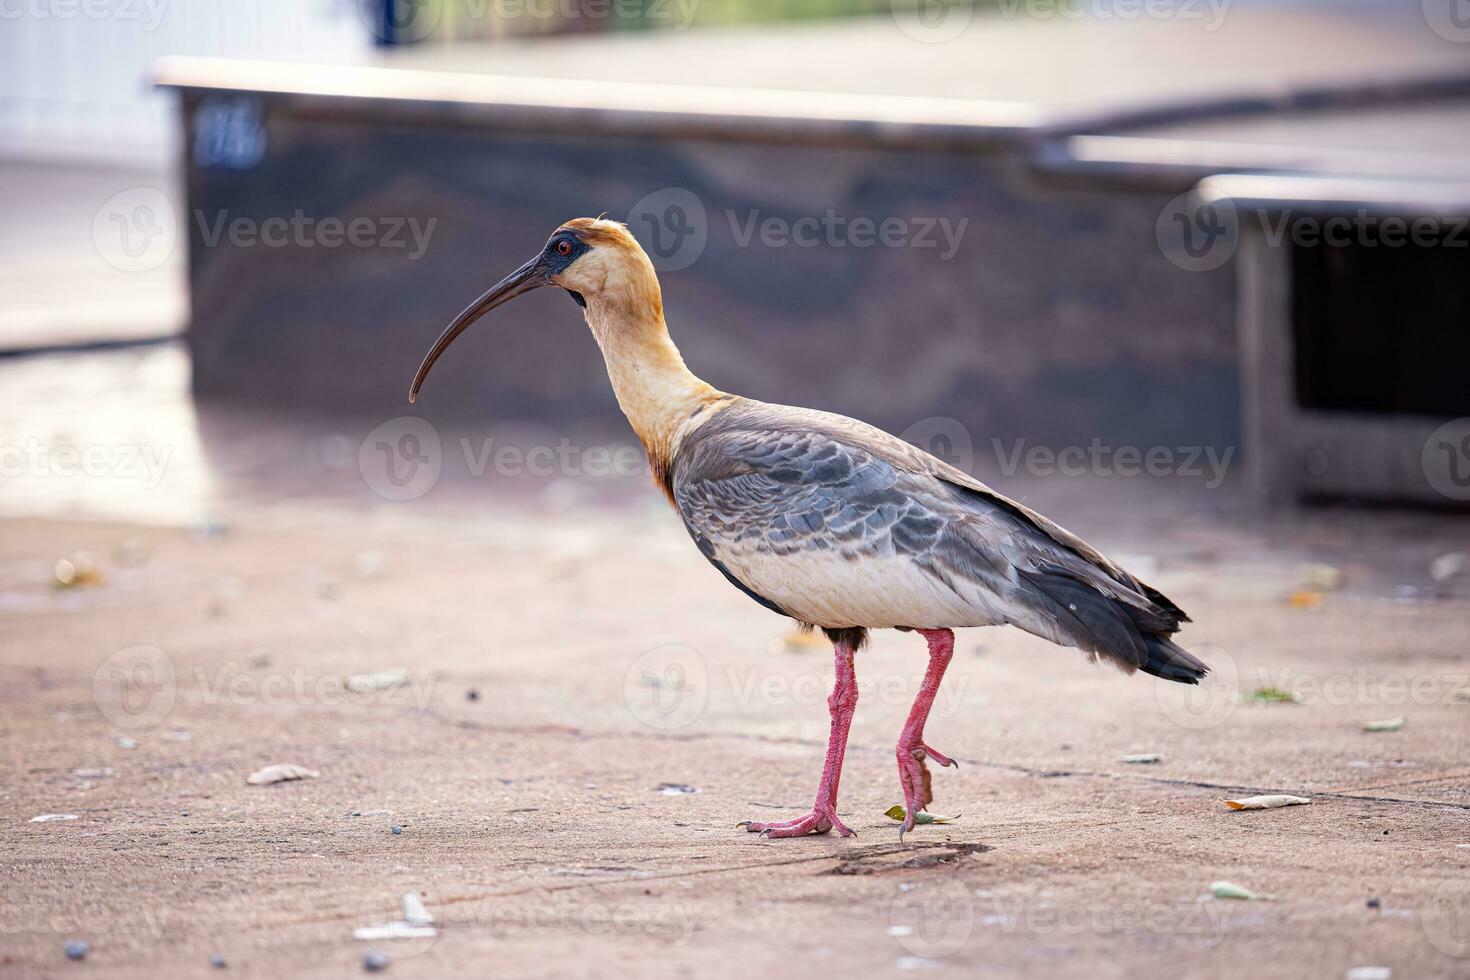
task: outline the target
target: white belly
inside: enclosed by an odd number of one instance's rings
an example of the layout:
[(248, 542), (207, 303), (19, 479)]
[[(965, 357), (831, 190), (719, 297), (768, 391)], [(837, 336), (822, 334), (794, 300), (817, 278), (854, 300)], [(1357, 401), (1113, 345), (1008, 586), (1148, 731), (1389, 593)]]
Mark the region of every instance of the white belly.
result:
[(751, 590), (775, 603), (797, 619), (822, 627), (895, 627), (937, 628), (992, 625), (1006, 621), (1000, 598), (971, 583), (957, 583), (958, 592), (902, 556), (864, 557), (849, 561), (833, 551), (800, 550), (784, 556), (770, 554), (720, 555), (716, 556)]

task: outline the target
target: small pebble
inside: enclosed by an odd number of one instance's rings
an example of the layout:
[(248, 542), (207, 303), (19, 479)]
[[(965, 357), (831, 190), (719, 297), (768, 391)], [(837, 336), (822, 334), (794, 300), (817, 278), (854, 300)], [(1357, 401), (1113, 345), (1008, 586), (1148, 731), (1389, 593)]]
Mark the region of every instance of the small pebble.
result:
[(219, 954), (213, 954), (210, 959), (210, 963), (211, 967), (218, 969), (226, 968), (227, 964), (223, 956)]
[(1368, 899), (1366, 904), (1369, 909), (1378, 910), (1381, 908), (1381, 903), (1379, 898), (1375, 896)]
[(363, 954), (362, 964), (364, 969), (369, 972), (377, 972), (386, 968), (389, 964), (389, 959), (386, 955), (379, 951), (374, 949), (370, 949)]
[(467, 691), (465, 696), (467, 701), (474, 702), (478, 701), (480, 696), (478, 690), (472, 688)]
[(89, 951), (89, 945), (85, 941), (75, 940), (70, 940), (65, 943), (63, 948), (66, 956), (70, 959), (75, 960), (81, 960), (85, 958)]
[(391, 830), (392, 834), (397, 835), (401, 834), (403, 832), (403, 828), (398, 825), (392, 825)]

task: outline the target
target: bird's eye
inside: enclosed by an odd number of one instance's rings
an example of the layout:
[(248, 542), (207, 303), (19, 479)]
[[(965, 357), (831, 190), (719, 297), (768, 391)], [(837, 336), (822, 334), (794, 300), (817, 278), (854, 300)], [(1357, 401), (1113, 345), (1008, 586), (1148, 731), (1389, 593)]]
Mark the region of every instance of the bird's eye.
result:
[(557, 242), (555, 248), (559, 255), (566, 256), (572, 252), (572, 246), (570, 242), (566, 240), (561, 240)]

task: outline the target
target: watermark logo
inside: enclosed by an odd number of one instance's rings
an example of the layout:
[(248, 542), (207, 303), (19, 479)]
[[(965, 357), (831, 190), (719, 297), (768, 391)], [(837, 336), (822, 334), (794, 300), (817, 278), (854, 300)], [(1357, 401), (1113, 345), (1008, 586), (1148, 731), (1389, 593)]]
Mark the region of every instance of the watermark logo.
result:
[(1171, 199), (1160, 212), (1155, 225), (1156, 241), (1162, 253), (1170, 263), (1183, 270), (1194, 272), (1209, 271), (1221, 267), (1233, 257), (1239, 243), (1239, 220), (1235, 204), (1228, 199), (1206, 200), (1190, 191)]
[(277, 215), (260, 219), (242, 216), (231, 218), (227, 210), (219, 210), (209, 214), (197, 208), (193, 213), (201, 244), (211, 249), (225, 242), (236, 249), (262, 246), (267, 248), (330, 249), (347, 248), (358, 249), (404, 250), (409, 261), (416, 261), (427, 252), (438, 218), (423, 220), (416, 216), (356, 216), (346, 219), (337, 216), (315, 217), (298, 208), (289, 216)]
[(79, 17), (96, 21), (109, 20), (138, 22), (143, 32), (151, 32), (157, 29), (166, 13), (170, 0), (0, 0), (0, 20), (17, 20), (23, 18), (42, 20), (73, 20)]
[(51, 445), (30, 436), (24, 443), (16, 445), (0, 445), (0, 481), (21, 477), (73, 479), (77, 478), (100, 479), (110, 478), (133, 481), (146, 490), (156, 489), (164, 480), (172, 455), (172, 446), (138, 445), (84, 445), (69, 444)]
[(973, 474), (975, 461), (973, 440), (968, 427), (955, 418), (935, 416), (922, 419), (906, 427), (899, 435), (901, 439), (922, 449), (939, 459), (967, 473)]
[(439, 24), (445, 3), (441, 0), (385, 0), (356, 0), (359, 14), (364, 24), (379, 42), (389, 44), (417, 42), (427, 38)]
[(1239, 705), (1241, 688), (1239, 672), (1235, 659), (1224, 648), (1209, 644), (1190, 647), (1190, 652), (1209, 667), (1210, 672), (1196, 685), (1159, 682), (1152, 685), (1157, 703), (1164, 716), (1181, 727), (1192, 730), (1200, 730), (1218, 727), (1229, 719)]
[(100, 712), (109, 722), (123, 729), (138, 730), (154, 727), (163, 722), (171, 712), (177, 695), (177, 681), (173, 662), (166, 653), (154, 646), (139, 645), (125, 648), (114, 653), (102, 661), (93, 676), (93, 699)]
[(975, 923), (975, 905), (966, 887), (958, 880), (936, 878), (910, 883), (893, 897), (889, 912), (889, 932), (905, 950), (916, 956), (933, 959), (949, 956), (963, 948), (971, 936)]
[(1444, 955), (1455, 958), (1470, 958), (1470, 891), (1462, 891), (1457, 895), (1436, 897), (1421, 915), (1421, 926), (1429, 942)]
[(1470, 500), (1470, 417), (1462, 417), (1441, 425), (1426, 440), (1421, 453), (1421, 463), (1426, 479), (1434, 490), (1449, 499), (1460, 501)]
[(1223, 26), (1231, 0), (999, 0), (1001, 15), (1007, 18), (1022, 16), (1044, 21), (1053, 19), (1102, 21), (1172, 20), (1186, 22), (1200, 22), (1206, 32), (1214, 32)]
[(123, 272), (141, 272), (158, 268), (170, 258), (176, 246), (178, 233), (177, 218), (172, 202), (161, 190), (149, 187), (137, 187), (120, 192), (106, 201), (95, 214), (92, 231), (94, 244), (104, 261)]
[(943, 43), (954, 39), (964, 32), (974, 18), (974, 3), (970, 0), (889, 0), (890, 14), (901, 32), (912, 39), (926, 44)]
[(1448, 41), (1460, 43), (1470, 42), (1470, 0), (1421, 0), (1423, 14), (1427, 24), (1436, 34)]
[(643, 244), (658, 272), (670, 272), (686, 269), (700, 258), (708, 242), (708, 220), (703, 202), (695, 193), (685, 188), (674, 187), (657, 190), (637, 201), (629, 211), (626, 223)]
[(371, 431), (358, 447), (358, 466), (360, 474), (368, 488), (384, 499), (400, 502), (420, 498), (435, 486), (441, 474), (443, 462), (442, 445), (437, 431), (427, 420), (414, 416), (402, 416), (383, 423)]
[(728, 208), (725, 213), (736, 245), (744, 249), (756, 241), (768, 248), (788, 247), (841, 249), (848, 248), (864, 249), (873, 247), (937, 249), (939, 261), (947, 261), (956, 255), (970, 220), (967, 216), (954, 219), (939, 216), (889, 217), (878, 219), (865, 216), (846, 217), (829, 208), (821, 215), (805, 215), (792, 218), (776, 215), (765, 215), (757, 208), (743, 214)]
[(693, 723), (704, 712), (709, 696), (709, 675), (704, 659), (693, 648), (680, 644), (665, 644), (644, 652), (630, 664), (624, 678), (624, 700), (632, 714), (648, 727), (663, 731), (682, 729)]

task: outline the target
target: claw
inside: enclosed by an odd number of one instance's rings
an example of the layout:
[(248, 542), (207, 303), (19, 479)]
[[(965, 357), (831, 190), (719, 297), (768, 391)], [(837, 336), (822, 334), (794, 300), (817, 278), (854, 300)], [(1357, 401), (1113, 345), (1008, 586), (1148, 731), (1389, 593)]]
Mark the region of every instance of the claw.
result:
[(922, 745), (918, 751), (923, 753), (933, 760), (942, 767), (948, 767), (958, 769), (959, 765), (957, 761), (937, 751), (926, 745)]

